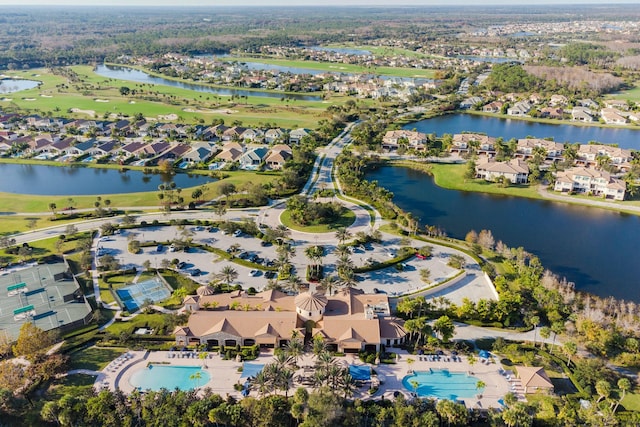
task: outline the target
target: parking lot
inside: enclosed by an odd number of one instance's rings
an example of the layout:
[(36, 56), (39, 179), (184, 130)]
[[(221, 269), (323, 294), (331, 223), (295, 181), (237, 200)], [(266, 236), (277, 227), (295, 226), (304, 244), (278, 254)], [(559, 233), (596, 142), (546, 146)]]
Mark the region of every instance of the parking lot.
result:
[[(238, 277), (232, 284), (241, 284), (245, 290), (251, 287), (261, 291), (268, 281), (264, 271), (257, 271), (222, 258), (217, 255), (198, 248), (191, 248), (187, 251), (173, 251), (169, 242), (180, 237), (181, 232), (177, 226), (151, 227), (124, 231), (120, 234), (102, 238), (98, 245), (98, 253), (112, 255), (124, 266), (140, 268), (147, 259), (154, 268), (160, 267), (163, 260), (178, 260), (183, 273), (199, 283), (205, 284), (213, 281), (225, 266), (230, 265), (238, 272)], [(459, 303), (465, 297), (475, 300), (493, 297), (491, 285), (487, 283), (478, 266), (472, 258), (453, 249), (441, 246), (432, 245), (434, 254), (430, 259), (411, 258), (405, 262), (402, 272), (393, 267), (357, 274), (357, 287), (368, 293), (381, 292), (394, 296), (417, 292), (437, 282), (442, 282), (456, 275), (460, 271), (447, 265), (449, 258), (453, 253), (462, 254), (466, 262), (467, 277), (457, 286), (442, 292), (451, 300)], [(219, 230), (210, 233), (207, 228), (191, 226), (189, 230), (195, 243), (204, 244), (224, 250), (235, 244), (239, 244), (242, 258), (256, 257), (265, 264), (277, 258), (275, 246), (262, 246), (262, 240), (246, 234), (225, 234)], [(383, 243), (374, 243), (352, 249), (351, 259), (356, 268), (375, 262), (387, 261), (395, 255), (401, 246), (399, 237), (383, 233)], [(311, 262), (304, 255), (305, 248), (317, 243), (297, 240), (292, 242), (296, 252), (291, 261), (297, 275), (304, 280), (307, 265)], [(338, 258), (333, 252), (338, 244), (324, 244), (326, 256), (322, 260), (325, 276), (336, 274), (335, 266)], [(163, 247), (155, 245), (143, 248), (139, 254), (132, 254), (127, 251), (128, 242), (132, 238), (144, 244), (150, 242), (163, 242)], [(429, 269), (431, 284), (426, 284), (420, 279), (421, 269)], [(410, 244), (415, 247), (425, 246), (424, 242), (414, 240)]]

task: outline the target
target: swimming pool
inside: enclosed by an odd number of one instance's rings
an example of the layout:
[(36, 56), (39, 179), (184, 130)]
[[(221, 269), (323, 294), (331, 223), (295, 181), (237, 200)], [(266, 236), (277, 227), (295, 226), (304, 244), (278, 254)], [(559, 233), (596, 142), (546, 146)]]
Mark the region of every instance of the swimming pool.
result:
[[(461, 398), (470, 398), (476, 396), (480, 391), (475, 387), (479, 380), (477, 377), (470, 376), (465, 373), (452, 373), (447, 370), (441, 370), (434, 369), (427, 371), (418, 371), (403, 378), (402, 382), (405, 388), (412, 392), (416, 392), (419, 397), (434, 397), (440, 399), (445, 399), (454, 400)], [(413, 382), (417, 383), (417, 389), (414, 388)]]
[(130, 377), (129, 382), (133, 387), (143, 390), (149, 390), (156, 391), (163, 389), (173, 390), (177, 388), (181, 390), (189, 390), (203, 386), (209, 382), (211, 378), (209, 373), (198, 366), (181, 366), (155, 365), (151, 364), (147, 368), (137, 371)]

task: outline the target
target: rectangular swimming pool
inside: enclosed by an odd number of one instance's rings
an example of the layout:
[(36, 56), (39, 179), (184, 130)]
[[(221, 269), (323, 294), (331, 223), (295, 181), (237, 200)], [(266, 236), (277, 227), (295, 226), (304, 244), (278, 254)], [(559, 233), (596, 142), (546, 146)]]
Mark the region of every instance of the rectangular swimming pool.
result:
[(462, 372), (452, 373), (445, 369), (432, 369), (428, 371), (417, 371), (412, 375), (405, 376), (402, 382), (405, 388), (421, 397), (434, 397), (440, 399), (447, 399), (455, 401), (460, 398), (470, 398), (481, 392), (477, 387), (479, 379)]

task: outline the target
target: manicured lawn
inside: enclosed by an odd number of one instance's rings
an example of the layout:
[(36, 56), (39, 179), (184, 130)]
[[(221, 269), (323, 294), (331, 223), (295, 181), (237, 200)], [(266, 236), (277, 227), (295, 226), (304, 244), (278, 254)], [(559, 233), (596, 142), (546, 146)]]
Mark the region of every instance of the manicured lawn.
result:
[(267, 58), (239, 57), (224, 58), (229, 61), (248, 62), (254, 62), (291, 67), (306, 68), (331, 72), (356, 73), (364, 73), (376, 75), (383, 75), (400, 77), (433, 78), (434, 74), (433, 70), (410, 68), (382, 67), (368, 67), (352, 64), (342, 64), (326, 62), (295, 60), (286, 60)]
[[(132, 333), (137, 328), (145, 327), (153, 329), (156, 333), (166, 327), (165, 322), (165, 314), (153, 313), (155, 314), (141, 314), (126, 322), (116, 322), (107, 328), (106, 331), (117, 336), (122, 332)], [(172, 331), (168, 331), (169, 335)]]
[(295, 223), (291, 218), (289, 211), (284, 210), (280, 217), (280, 221), (289, 228), (299, 231), (311, 233), (324, 233), (333, 232), (338, 229), (352, 225), (355, 220), (355, 214), (350, 210), (346, 210), (344, 214), (340, 218), (340, 219), (330, 224), (321, 224), (306, 226), (301, 226)]
[(70, 356), (70, 369), (83, 369), (97, 371), (104, 369), (110, 362), (124, 353), (126, 349), (112, 348), (101, 348), (93, 346), (89, 348), (77, 351)]
[[(56, 116), (86, 118), (91, 117), (100, 118), (111, 114), (131, 116), (141, 112), (147, 117), (168, 121), (164, 116), (174, 115), (181, 121), (189, 123), (197, 123), (200, 119), (209, 124), (213, 118), (222, 118), (229, 122), (239, 120), (246, 126), (256, 126), (266, 122), (275, 122), (279, 126), (287, 128), (302, 127), (315, 128), (319, 120), (323, 118), (327, 106), (332, 104), (316, 101), (281, 101), (280, 98), (250, 97), (234, 102), (230, 98), (163, 85), (150, 85), (123, 80), (111, 79), (95, 74), (90, 66), (74, 66), (70, 68), (77, 73), (82, 83), (71, 83), (62, 77), (52, 75), (45, 69), (11, 72), (10, 75), (42, 81), (41, 87), (17, 93), (6, 97), (11, 100), (0, 104), (9, 104), (22, 110), (26, 113), (44, 112), (49, 111)], [(144, 90), (145, 94), (124, 97), (120, 95), (119, 90), (123, 85), (139, 91)], [(63, 82), (68, 86), (64, 88), (55, 87)], [(86, 111), (72, 113), (71, 108)], [(337, 97), (332, 103), (341, 103)]]
[(632, 89), (627, 90), (616, 93), (612, 95), (612, 98), (626, 100), (630, 100), (636, 102), (640, 102), (640, 81), (638, 81)]
[(640, 411), (640, 394), (638, 393), (628, 393), (624, 398), (622, 401), (621, 405), (628, 411), (636, 411), (636, 412)]

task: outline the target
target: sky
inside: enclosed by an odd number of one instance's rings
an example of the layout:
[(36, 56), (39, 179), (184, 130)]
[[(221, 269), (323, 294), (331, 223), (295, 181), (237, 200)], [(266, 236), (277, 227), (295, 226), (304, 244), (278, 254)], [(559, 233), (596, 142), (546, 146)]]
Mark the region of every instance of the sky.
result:
[(406, 6), (437, 6), (470, 5), (482, 6), (486, 5), (549, 4), (609, 4), (613, 3), (640, 4), (640, 0), (616, 0), (610, 1), (594, 0), (470, 0), (0, 0), (0, 6), (7, 5), (50, 5), (113, 6)]

